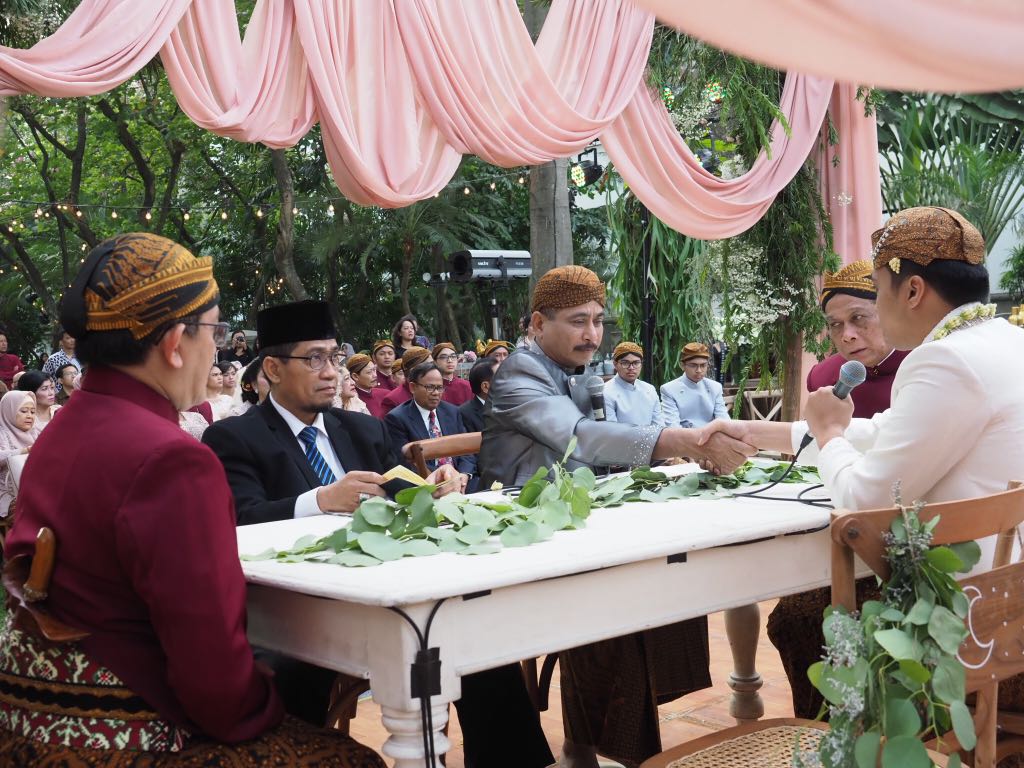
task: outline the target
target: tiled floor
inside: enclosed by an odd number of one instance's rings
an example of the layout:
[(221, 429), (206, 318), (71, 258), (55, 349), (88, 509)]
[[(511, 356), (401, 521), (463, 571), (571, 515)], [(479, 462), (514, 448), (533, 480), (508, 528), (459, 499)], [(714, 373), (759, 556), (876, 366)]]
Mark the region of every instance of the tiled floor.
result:
[[(709, 616), (709, 631), (713, 687), (682, 698), (660, 707), (662, 741), (666, 747), (736, 724), (729, 714), (730, 689), (726, 683), (733, 666), (722, 614)], [(766, 717), (787, 717), (793, 715), (788, 684), (777, 653), (767, 638), (764, 627), (774, 601), (761, 603), (762, 628), (757, 655), (757, 667), (765, 682), (761, 694), (764, 701)], [(354, 738), (379, 751), (387, 735), (380, 722), (380, 710), (371, 700), (360, 701), (356, 720), (352, 722), (351, 732)], [(556, 757), (562, 741), (562, 728), (558, 694), (557, 666), (551, 693), (551, 708), (542, 714), (542, 725)], [(447, 755), (447, 768), (463, 768), (460, 728), (454, 710), (449, 735), (455, 747)]]

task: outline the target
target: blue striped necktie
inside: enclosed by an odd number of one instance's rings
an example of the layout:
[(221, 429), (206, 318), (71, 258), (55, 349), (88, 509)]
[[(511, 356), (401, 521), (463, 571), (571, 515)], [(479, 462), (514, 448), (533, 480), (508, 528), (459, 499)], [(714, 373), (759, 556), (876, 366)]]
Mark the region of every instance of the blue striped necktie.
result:
[(305, 445), (305, 454), (322, 485), (327, 485), (335, 482), (336, 478), (324, 457), (316, 447), (317, 431), (315, 427), (307, 426), (300, 431), (299, 437)]

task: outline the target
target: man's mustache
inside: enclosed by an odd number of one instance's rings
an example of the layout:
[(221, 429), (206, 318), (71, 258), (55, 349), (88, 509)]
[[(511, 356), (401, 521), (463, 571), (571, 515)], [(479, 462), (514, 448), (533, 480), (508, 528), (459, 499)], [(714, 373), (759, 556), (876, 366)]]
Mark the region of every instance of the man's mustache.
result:
[(584, 352), (585, 351), (590, 351), (592, 352), (597, 350), (599, 346), (592, 344), (586, 344), (574, 347), (574, 351)]

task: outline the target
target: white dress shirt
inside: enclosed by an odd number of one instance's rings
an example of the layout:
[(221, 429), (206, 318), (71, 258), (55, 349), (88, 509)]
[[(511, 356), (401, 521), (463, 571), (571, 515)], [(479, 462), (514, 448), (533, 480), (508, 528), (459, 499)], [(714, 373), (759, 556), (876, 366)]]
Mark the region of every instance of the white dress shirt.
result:
[[(1024, 332), (1002, 319), (993, 319), (926, 342), (912, 351), (902, 363), (893, 381), (891, 408), (869, 419), (853, 419), (842, 437), (831, 440), (820, 452), (813, 441), (800, 456), (819, 465), (821, 477), (837, 509), (865, 510), (891, 506), (893, 483), (900, 480), (903, 503), (940, 502), (976, 497), (1006, 490), (1009, 480), (1024, 480), (1024, 402), (1019, 383), (1024, 380)], [(807, 430), (806, 422), (795, 422), (792, 431), (794, 451)], [(992, 545), (986, 541), (982, 551), (991, 554)], [(990, 567), (991, 561), (986, 556), (980, 563)]]
[[(298, 436), (307, 426), (313, 426), (317, 431), (316, 446), (338, 481), (344, 476), (345, 471), (341, 464), (325, 430), (323, 414), (318, 413), (312, 425), (306, 425), (289, 411), (276, 402), (271, 393), (269, 399), (272, 405), (291, 430), (304, 456), (307, 444)], [(324, 514), (317, 502), (317, 487), (298, 496), (295, 503), (294, 514), (295, 518)]]

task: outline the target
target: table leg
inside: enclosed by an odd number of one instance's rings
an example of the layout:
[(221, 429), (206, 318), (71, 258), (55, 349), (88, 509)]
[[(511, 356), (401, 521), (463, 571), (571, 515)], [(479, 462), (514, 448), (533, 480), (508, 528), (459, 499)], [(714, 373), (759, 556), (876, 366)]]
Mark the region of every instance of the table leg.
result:
[[(432, 765), (428, 763), (424, 750), (421, 713), (419, 707), (412, 710), (402, 710), (385, 706), (381, 706), (383, 724), (390, 735), (382, 748), (384, 755), (394, 760), (394, 768), (442, 768), (440, 759)], [(451, 748), (451, 744), (444, 731), (448, 718), (449, 703), (439, 701), (435, 696), (431, 711), (433, 720), (435, 753), (438, 759)]]
[(764, 715), (764, 706), (759, 691), (763, 684), (762, 678), (756, 670), (755, 662), (760, 626), (760, 612), (757, 603), (725, 610), (725, 625), (734, 662), (734, 671), (730, 676), (728, 683), (733, 692), (729, 713), (740, 722), (757, 720)]

